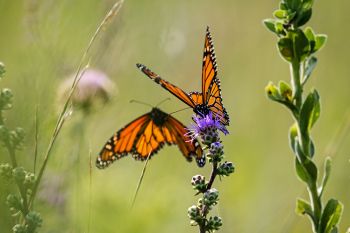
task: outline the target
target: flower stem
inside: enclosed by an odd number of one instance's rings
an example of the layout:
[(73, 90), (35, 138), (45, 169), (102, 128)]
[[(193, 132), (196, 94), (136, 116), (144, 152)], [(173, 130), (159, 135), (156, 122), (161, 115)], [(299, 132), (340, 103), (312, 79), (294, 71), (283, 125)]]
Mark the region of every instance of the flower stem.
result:
[(211, 189), (213, 183), (216, 177), (217, 173), (217, 167), (218, 165), (216, 161), (215, 161), (211, 164), (213, 165), (212, 170), (211, 176), (206, 188), (206, 191), (210, 189)]
[(302, 90), (300, 74), (301, 74), (301, 65), (299, 61), (292, 61), (290, 66), (291, 76), (291, 81), (293, 89), (293, 97), (295, 100), (297, 109), (300, 109), (302, 101), (302, 94), (303, 90)]
[[(22, 212), (25, 217), (27, 215), (29, 211), (27, 198), (26, 191), (24, 188), (23, 184), (16, 180), (16, 183), (18, 187), (20, 194), (23, 200), (23, 209), (21, 209)], [(10, 142), (7, 141), (5, 144), (10, 156), (12, 164), (13, 169), (17, 167), (18, 166), (15, 154), (15, 151), (11, 145)]]
[[(217, 175), (217, 171), (218, 163), (215, 161), (213, 161), (212, 164), (212, 170), (209, 182), (208, 183), (204, 192), (208, 191), (212, 186), (214, 182)], [(199, 229), (200, 233), (205, 233), (206, 231), (206, 220), (208, 212), (207, 206), (203, 206), (202, 213), (203, 220), (199, 225)]]
[(317, 187), (316, 183), (313, 184), (308, 186), (308, 190), (312, 208), (314, 217), (313, 225), (313, 229), (315, 233), (318, 233), (318, 227), (320, 219), (322, 208), (322, 204), (317, 191)]

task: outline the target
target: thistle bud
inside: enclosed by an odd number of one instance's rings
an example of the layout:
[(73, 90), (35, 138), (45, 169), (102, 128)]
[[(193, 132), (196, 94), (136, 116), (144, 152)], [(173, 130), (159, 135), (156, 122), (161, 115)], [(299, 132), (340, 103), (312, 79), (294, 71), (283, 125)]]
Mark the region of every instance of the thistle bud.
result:
[(28, 231), (29, 232), (34, 232), (36, 228), (41, 227), (42, 223), (42, 219), (39, 213), (38, 213), (34, 211), (30, 211), (26, 216), (26, 220)]
[(13, 169), (13, 175), (16, 181), (20, 183), (24, 183), (23, 182), (25, 179), (26, 173), (23, 167), (15, 167), (17, 168)]
[(215, 230), (219, 230), (222, 225), (222, 219), (220, 217), (216, 216), (213, 217), (211, 216), (208, 221), (207, 225), (207, 229), (212, 231)]
[(192, 220), (196, 221), (200, 219), (201, 218), (200, 213), (200, 209), (196, 206), (194, 205), (188, 208), (188, 217)]
[(7, 196), (6, 203), (9, 206), (10, 210), (16, 212), (22, 209), (22, 205), (21, 198), (16, 195), (12, 194), (10, 194)]
[(191, 183), (194, 189), (199, 191), (201, 192), (205, 190), (206, 186), (205, 177), (201, 175), (197, 175), (192, 177)]
[(219, 166), (218, 169), (218, 175), (224, 176), (228, 176), (232, 173), (234, 172), (235, 168), (232, 162), (225, 162)]
[(204, 193), (203, 198), (203, 204), (207, 206), (211, 206), (216, 205), (219, 199), (219, 193), (217, 189), (213, 188), (208, 190)]
[(13, 176), (12, 171), (12, 166), (11, 166), (7, 163), (5, 164), (1, 164), (0, 167), (0, 175), (3, 179), (7, 181), (12, 179)]
[(14, 233), (27, 233), (26, 227), (24, 225), (16, 224), (12, 229)]
[(0, 63), (0, 77), (1, 79), (6, 71), (5, 68), (5, 66), (1, 61)]

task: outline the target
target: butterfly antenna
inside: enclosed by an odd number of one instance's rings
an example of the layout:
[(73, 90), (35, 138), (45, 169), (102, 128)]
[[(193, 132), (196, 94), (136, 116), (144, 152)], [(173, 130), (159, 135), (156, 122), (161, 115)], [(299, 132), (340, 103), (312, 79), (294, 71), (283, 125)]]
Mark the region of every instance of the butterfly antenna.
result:
[(191, 108), (192, 107), (187, 107), (182, 109), (169, 113), (169, 115), (170, 115), (183, 111)]
[(131, 101), (130, 99), (130, 103), (136, 103), (146, 105), (151, 107), (152, 109), (153, 107), (153, 106), (149, 104), (142, 101), (132, 99)]
[(164, 103), (164, 102), (169, 101), (170, 101), (170, 98), (167, 98), (159, 102), (156, 106), (157, 107)]
[(133, 209), (137, 196), (138, 193), (143, 179), (146, 169), (150, 156), (151, 158), (150, 154), (150, 152), (146, 160), (145, 164), (141, 173), (137, 187), (132, 201), (131, 209)]

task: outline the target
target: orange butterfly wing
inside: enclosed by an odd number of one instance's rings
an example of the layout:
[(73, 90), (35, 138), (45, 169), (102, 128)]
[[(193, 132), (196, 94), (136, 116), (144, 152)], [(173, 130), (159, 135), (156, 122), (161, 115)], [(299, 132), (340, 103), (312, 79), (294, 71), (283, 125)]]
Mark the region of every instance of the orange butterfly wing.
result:
[(188, 161), (192, 161), (192, 156), (195, 156), (197, 160), (198, 166), (204, 166), (205, 162), (205, 158), (197, 140), (190, 141), (190, 137), (183, 135), (187, 132), (183, 124), (171, 116), (156, 108), (153, 108), (151, 112), (147, 113), (133, 121), (125, 127), (117, 132), (106, 144), (100, 153), (96, 161), (96, 166), (99, 168), (104, 168), (106, 167), (116, 160), (132, 152), (134, 158), (138, 160), (144, 160), (158, 152), (158, 150), (162, 148), (165, 143), (178, 145), (181, 151)]
[(199, 143), (196, 139), (192, 140), (191, 139), (188, 135), (188, 131), (187, 129), (183, 124), (173, 117), (169, 115), (168, 118), (167, 123), (166, 121), (165, 126), (175, 137), (176, 143), (182, 153), (188, 161), (192, 161), (192, 157), (195, 157), (198, 166), (201, 167), (205, 165), (206, 159), (205, 161), (205, 156), (203, 155), (203, 151)]
[(219, 118), (223, 125), (229, 125), (229, 116), (226, 110), (223, 105), (222, 101), (220, 85), (220, 81), (217, 77), (217, 69), (216, 58), (213, 44), (209, 29), (207, 26), (204, 48), (202, 68), (202, 93), (196, 92), (190, 92), (189, 94), (185, 92), (181, 89), (161, 78), (160, 76), (153, 72), (145, 66), (141, 64), (137, 64), (138, 68), (151, 79), (173, 94), (179, 99), (194, 109), (195, 113), (204, 115), (211, 111), (215, 116)]
[(134, 142), (138, 135), (139, 131), (143, 129), (147, 123), (151, 120), (149, 113), (147, 113), (136, 119), (120, 130), (113, 135), (107, 142), (104, 146), (99, 155), (96, 161), (96, 166), (99, 168), (104, 168), (108, 166), (115, 161), (125, 156), (129, 153), (133, 152), (134, 148)]
[(161, 77), (149, 69), (145, 66), (141, 64), (136, 64), (137, 67), (145, 74), (151, 79), (174, 95), (186, 104), (193, 108), (195, 107), (195, 105), (193, 101), (187, 93), (185, 92), (180, 88), (161, 78)]
[(222, 101), (220, 85), (220, 81), (217, 77), (217, 68), (216, 57), (213, 44), (211, 35), (210, 34), (209, 27), (207, 27), (206, 35), (205, 39), (203, 56), (202, 73), (202, 96), (204, 100), (204, 105), (208, 106), (209, 110), (215, 114), (225, 126), (229, 124), (229, 117), (227, 112), (223, 105)]

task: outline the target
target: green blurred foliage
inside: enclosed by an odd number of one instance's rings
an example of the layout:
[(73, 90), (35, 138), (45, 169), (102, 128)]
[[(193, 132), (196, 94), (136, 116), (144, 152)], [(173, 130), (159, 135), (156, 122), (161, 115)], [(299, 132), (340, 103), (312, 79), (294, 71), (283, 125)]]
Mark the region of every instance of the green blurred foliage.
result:
[[(143, 164), (130, 158), (121, 159), (106, 170), (97, 170), (94, 166), (95, 158), (105, 141), (117, 130), (136, 117), (150, 110), (149, 107), (128, 103), (132, 99), (138, 99), (154, 105), (165, 98), (170, 97), (168, 93), (146, 78), (134, 65), (138, 62), (143, 63), (168, 80), (188, 90), (200, 90), (202, 52), (206, 25), (210, 25), (216, 51), (224, 101), (231, 118), (230, 135), (223, 139), (227, 158), (235, 163), (237, 172), (223, 182), (217, 182), (215, 186), (221, 191), (221, 198), (217, 209), (224, 222), (220, 232), (249, 233), (253, 232), (286, 233), (309, 232), (309, 221), (305, 218), (299, 218), (294, 212), (296, 197), (306, 195), (303, 184), (296, 179), (293, 164), (294, 157), (288, 146), (287, 130), (292, 121), (287, 111), (272, 103), (265, 98), (264, 87), (269, 80), (276, 82), (289, 77), (289, 67), (280, 59), (276, 46), (276, 39), (262, 26), (262, 20), (269, 16), (276, 6), (277, 1), (257, 1), (253, 3), (242, 1), (146, 1), (126, 0), (120, 14), (107, 26), (94, 45), (91, 60), (91, 66), (102, 70), (112, 78), (118, 89), (111, 102), (86, 117), (76, 110), (64, 127), (58, 139), (46, 172), (36, 206), (44, 220), (41, 232), (198, 232), (197, 228), (189, 226), (186, 210), (196, 199), (190, 184), (191, 177), (198, 173), (209, 173), (209, 167), (202, 169), (185, 161), (176, 147), (165, 147), (150, 162), (134, 208), (130, 208), (131, 202)], [(76, 70), (80, 58), (96, 28), (114, 2), (110, 0), (83, 1), (21, 0), (12, 1), (0, 0), (0, 59), (6, 66), (6, 77), (0, 81), (0, 86), (12, 88), (14, 96), (13, 110), (5, 114), (9, 126), (22, 126), (27, 134), (24, 149), (17, 155), (21, 165), (27, 168), (33, 167), (35, 129), (34, 116), (38, 105), (39, 133), (39, 165), (46, 149), (60, 108), (57, 93), (59, 84)], [(313, 132), (316, 149), (316, 162), (321, 164), (326, 155), (334, 156), (332, 170), (327, 189), (324, 195), (326, 200), (333, 196), (344, 204), (343, 220), (340, 226), (340, 232), (344, 232), (350, 224), (350, 168), (349, 158), (350, 144), (334, 140), (334, 135), (349, 123), (349, 70), (347, 62), (350, 48), (346, 46), (349, 33), (348, 27), (340, 27), (350, 21), (348, 10), (350, 3), (343, 1), (332, 4), (327, 1), (316, 1), (310, 25), (317, 31), (328, 35), (327, 45), (318, 55), (319, 62), (307, 87), (316, 86), (320, 94), (323, 113)], [(0, 220), (1, 232), (9, 232), (13, 224), (9, 211), (5, 204), (6, 194), (11, 188), (2, 180), (0, 186)], [(165, 111), (172, 112), (185, 107), (180, 101), (173, 99), (161, 106)], [(174, 115), (189, 125), (192, 112), (188, 110)], [(9, 162), (8, 154), (0, 147), (0, 161)], [(93, 166), (91, 177), (89, 169), (89, 153), (90, 149)]]

